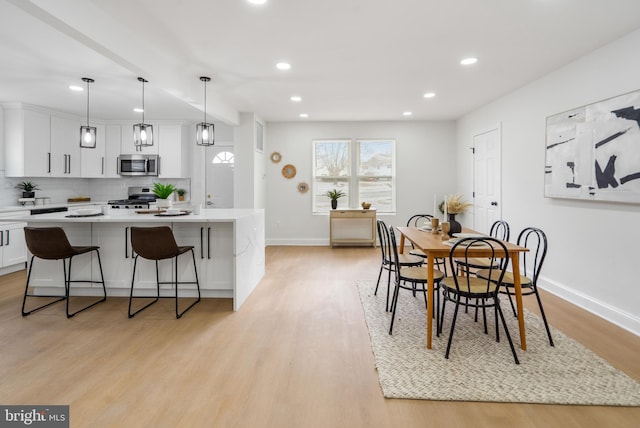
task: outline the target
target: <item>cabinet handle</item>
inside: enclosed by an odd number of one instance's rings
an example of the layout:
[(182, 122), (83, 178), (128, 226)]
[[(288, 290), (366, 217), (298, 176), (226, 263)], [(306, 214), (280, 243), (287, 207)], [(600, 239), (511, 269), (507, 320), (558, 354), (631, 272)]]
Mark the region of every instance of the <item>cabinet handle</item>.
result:
[(71, 156), (69, 153), (68, 158), (68, 173), (71, 174)]
[(6, 244), (7, 246), (10, 245), (10, 231), (8, 230), (6, 230)]
[(203, 233), (204, 227), (201, 227), (200, 230), (200, 243), (201, 255), (201, 259), (204, 259), (204, 254), (203, 237)]
[(207, 230), (207, 247), (208, 245), (207, 254), (207, 258), (210, 259), (211, 259), (211, 241), (210, 237), (211, 227), (208, 227)]
[(47, 154), (47, 173), (51, 173), (51, 154), (49, 151)]
[(0, 247), (3, 246), (4, 246), (4, 231), (0, 231)]
[(101, 159), (101, 175), (104, 175), (105, 160), (103, 156)]

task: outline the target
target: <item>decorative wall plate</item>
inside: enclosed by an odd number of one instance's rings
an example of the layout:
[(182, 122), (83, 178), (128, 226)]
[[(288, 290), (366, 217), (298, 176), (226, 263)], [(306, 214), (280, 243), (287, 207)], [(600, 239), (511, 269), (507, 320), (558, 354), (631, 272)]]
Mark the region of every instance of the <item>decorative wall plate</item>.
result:
[(273, 163), (278, 163), (281, 161), (282, 157), (280, 153), (278, 152), (273, 152), (270, 157), (270, 158)]
[(296, 174), (296, 168), (295, 166), (291, 164), (286, 164), (282, 169), (282, 174), (285, 178), (289, 179), (293, 178)]
[(304, 182), (300, 182), (297, 187), (299, 192), (301, 193), (305, 193), (309, 190), (309, 186), (308, 183)]

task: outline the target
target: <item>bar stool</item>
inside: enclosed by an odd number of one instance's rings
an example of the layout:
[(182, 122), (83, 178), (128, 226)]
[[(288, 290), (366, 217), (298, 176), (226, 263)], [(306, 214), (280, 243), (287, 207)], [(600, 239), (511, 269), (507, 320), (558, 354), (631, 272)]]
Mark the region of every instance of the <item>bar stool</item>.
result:
[[(158, 301), (160, 297), (160, 284), (175, 284), (175, 308), (176, 318), (178, 319), (186, 312), (201, 300), (200, 289), (193, 246), (178, 246), (171, 229), (165, 225), (160, 227), (131, 227), (131, 242), (133, 250), (136, 254), (134, 258), (134, 264), (129, 302), (128, 317), (131, 318), (140, 312)], [(156, 284), (157, 292), (156, 296), (133, 296), (138, 257), (155, 261), (156, 275)], [(178, 281), (178, 256), (191, 251), (195, 276), (195, 281)], [(178, 284), (196, 284), (198, 295), (197, 300), (193, 302), (185, 309), (179, 313), (178, 300)], [(175, 281), (159, 281), (158, 261), (167, 259), (173, 259), (174, 265), (174, 274)], [(156, 298), (134, 312), (131, 311), (132, 305), (132, 301), (136, 298)]]
[[(27, 247), (32, 254), (28, 274), (22, 306), (22, 315), (25, 316), (66, 299), (66, 314), (69, 318), (99, 303), (106, 301), (106, 291), (98, 246), (71, 246), (63, 229), (59, 227), (43, 227), (39, 228), (25, 227), (24, 230)], [(62, 260), (63, 268), (65, 291), (64, 295), (29, 294), (29, 284), (35, 257), (46, 260)], [(70, 285), (77, 282), (90, 283), (98, 283), (103, 285), (103, 298), (72, 313), (69, 312), (70, 292)], [(72, 260), (75, 256), (92, 252), (96, 252), (100, 273), (100, 280), (71, 280), (71, 272)], [(27, 297), (52, 298), (58, 299), (25, 312)], [(68, 271), (66, 261), (68, 258)]]

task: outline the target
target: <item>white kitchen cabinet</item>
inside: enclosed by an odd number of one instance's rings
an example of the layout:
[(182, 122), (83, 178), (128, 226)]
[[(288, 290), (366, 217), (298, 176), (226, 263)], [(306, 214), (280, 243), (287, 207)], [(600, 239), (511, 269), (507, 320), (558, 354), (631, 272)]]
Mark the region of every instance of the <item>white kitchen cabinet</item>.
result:
[(121, 125), (112, 125), (110, 124), (105, 127), (106, 136), (105, 134), (105, 177), (110, 178), (115, 178), (119, 177), (118, 172), (118, 157), (121, 152), (122, 129)]
[[(235, 261), (234, 252), (234, 231), (232, 222), (210, 223), (173, 223), (173, 232), (178, 245), (193, 245), (196, 259), (197, 271), (201, 289), (215, 291), (213, 296), (210, 292), (208, 296), (223, 297), (233, 297)], [(178, 258), (178, 273), (180, 281), (194, 281), (193, 264), (190, 256), (183, 255)], [(184, 284), (180, 289), (195, 289), (195, 284)]]
[(50, 114), (36, 109), (28, 108), (20, 104), (4, 104), (4, 133), (5, 159), (5, 177), (40, 177), (49, 176), (51, 171), (50, 130)]
[(159, 154), (159, 149), (158, 126), (156, 123), (147, 123), (153, 126), (153, 146), (141, 146), (141, 150), (137, 151), (134, 142), (133, 124), (123, 125), (121, 127), (121, 154)]
[(56, 115), (51, 115), (51, 130), (50, 134), (51, 138), (50, 144), (51, 160), (51, 177), (81, 177), (80, 148), (79, 144), (81, 123), (79, 119), (64, 117)]
[(162, 178), (186, 178), (190, 177), (190, 153), (188, 143), (188, 137), (189, 133), (188, 129), (185, 125), (177, 124), (161, 124), (158, 128), (158, 144), (160, 159), (160, 172), (159, 176)]
[(0, 225), (0, 268), (4, 268), (10, 266), (25, 263), (27, 259), (27, 254), (26, 245), (23, 228), (28, 224), (24, 223), (6, 223), (2, 222)]
[(102, 178), (106, 177), (106, 146), (105, 125), (91, 125), (96, 127), (96, 148), (80, 148), (81, 170), (81, 176), (84, 178)]

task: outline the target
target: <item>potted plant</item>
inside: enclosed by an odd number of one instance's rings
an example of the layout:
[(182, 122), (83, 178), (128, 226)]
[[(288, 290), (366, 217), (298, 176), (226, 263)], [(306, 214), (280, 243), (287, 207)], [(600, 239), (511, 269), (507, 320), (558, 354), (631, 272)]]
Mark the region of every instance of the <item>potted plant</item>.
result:
[(331, 205), (332, 209), (336, 209), (337, 207), (338, 199), (347, 195), (341, 190), (334, 189), (332, 190), (327, 192), (325, 195), (331, 199)]
[(168, 198), (176, 189), (174, 185), (170, 184), (154, 183), (153, 192), (157, 197), (156, 202), (156, 208), (168, 208), (172, 206), (171, 202)]
[(22, 198), (34, 198), (35, 196), (35, 190), (39, 190), (39, 189), (38, 185), (30, 181), (23, 181), (15, 186), (16, 189), (18, 189), (22, 190)]
[(178, 200), (180, 201), (184, 201), (185, 199), (186, 189), (185, 189), (179, 188), (181, 189), (176, 189), (176, 192), (178, 196)]

